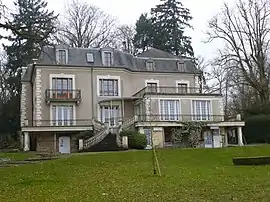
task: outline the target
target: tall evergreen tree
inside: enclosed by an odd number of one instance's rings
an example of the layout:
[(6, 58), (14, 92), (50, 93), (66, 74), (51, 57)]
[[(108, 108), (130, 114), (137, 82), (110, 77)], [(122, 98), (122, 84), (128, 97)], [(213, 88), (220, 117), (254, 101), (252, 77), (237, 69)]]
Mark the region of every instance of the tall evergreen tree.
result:
[(136, 49), (137, 49), (137, 53), (139, 49), (140, 50), (145, 51), (147, 48), (152, 46), (153, 44), (153, 32), (152, 28), (151, 18), (148, 17), (147, 14), (142, 14), (139, 19), (136, 23), (136, 34), (135, 34), (133, 42)]
[(189, 9), (183, 7), (183, 5), (180, 0), (161, 0), (162, 4), (158, 5), (154, 8), (151, 9), (153, 27), (155, 35), (153, 43), (154, 47), (170, 52), (176, 55), (187, 55), (192, 56), (194, 55), (192, 46), (191, 45), (191, 38), (184, 35), (184, 28), (191, 28), (189, 22), (192, 18)]
[(191, 38), (184, 34), (185, 28), (191, 28), (189, 22), (192, 18), (189, 9), (185, 8), (184, 7), (180, 0), (160, 0), (161, 4), (157, 5), (156, 7), (151, 9), (151, 15), (149, 19), (146, 14), (141, 15), (140, 19), (137, 21), (136, 28), (136, 33), (134, 41), (135, 47), (143, 49), (150, 46), (155, 48), (169, 52), (175, 55), (192, 56), (193, 58), (194, 54), (193, 49), (191, 43)]
[(15, 0), (14, 5), (17, 11), (11, 14), (12, 19), (8, 22), (8, 26), (13, 27), (15, 31), (11, 30), (13, 35), (7, 38), (12, 44), (9, 46), (4, 46), (7, 54), (7, 62), (6, 66), (8, 74), (7, 85), (10, 99), (5, 104), (6, 108), (1, 108), (8, 111), (0, 113), (1, 114), (7, 114), (3, 117), (0, 117), (2, 123), (11, 123), (6, 132), (14, 132), (19, 129), (20, 117), (20, 93), (21, 89), (20, 85), (21, 73), (21, 68), (31, 63), (34, 58), (38, 58), (43, 47), (49, 44), (50, 35), (54, 33), (57, 16), (53, 12), (49, 12), (47, 8), (47, 2), (42, 0)]

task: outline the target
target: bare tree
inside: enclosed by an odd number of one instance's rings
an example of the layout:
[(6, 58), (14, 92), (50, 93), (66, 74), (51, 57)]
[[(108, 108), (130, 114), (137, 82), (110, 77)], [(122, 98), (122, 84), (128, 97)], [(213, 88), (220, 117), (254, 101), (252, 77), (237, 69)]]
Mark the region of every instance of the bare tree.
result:
[[(135, 33), (135, 28), (131, 25), (121, 25), (121, 26), (117, 28), (116, 34), (117, 36), (115, 40), (116, 44), (116, 47), (120, 47), (122, 46), (122, 49), (127, 52), (133, 54), (134, 52), (134, 47), (133, 40)], [(119, 45), (120, 43), (121, 45)]]
[(114, 29), (116, 24), (116, 20), (111, 16), (105, 13), (95, 6), (89, 4), (85, 2), (80, 2), (77, 0), (73, 0), (71, 4), (69, 4), (63, 19), (61, 23), (59, 23), (59, 30), (57, 34), (58, 40), (67, 44), (73, 47), (82, 47), (86, 48), (91, 47), (102, 47), (107, 46), (111, 44), (115, 37)]
[(209, 41), (220, 39), (225, 43), (225, 48), (222, 52), (220, 59), (226, 63), (229, 62), (234, 62), (234, 71), (239, 72), (245, 83), (254, 90), (254, 92), (259, 96), (257, 101), (261, 104), (269, 104), (269, 71), (270, 71), (268, 58), (270, 39), (270, 0), (238, 0), (236, 7), (232, 9), (226, 4), (224, 4), (224, 8), (222, 13), (214, 17), (209, 23), (209, 33), (208, 31)]
[(7, 61), (6, 54), (4, 52), (0, 52), (0, 103), (4, 103), (6, 102), (8, 98), (7, 97), (8, 94), (7, 85), (8, 71), (6, 67), (6, 59)]

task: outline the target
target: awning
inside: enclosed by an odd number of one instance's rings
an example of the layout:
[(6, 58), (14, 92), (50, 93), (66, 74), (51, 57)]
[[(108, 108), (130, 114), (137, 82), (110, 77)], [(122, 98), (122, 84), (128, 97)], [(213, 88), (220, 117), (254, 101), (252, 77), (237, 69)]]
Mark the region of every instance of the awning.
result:
[(131, 100), (132, 101), (133, 100), (134, 101), (142, 98), (140, 97), (117, 97), (113, 98), (109, 98), (100, 100), (98, 103), (108, 102), (115, 101), (122, 101)]

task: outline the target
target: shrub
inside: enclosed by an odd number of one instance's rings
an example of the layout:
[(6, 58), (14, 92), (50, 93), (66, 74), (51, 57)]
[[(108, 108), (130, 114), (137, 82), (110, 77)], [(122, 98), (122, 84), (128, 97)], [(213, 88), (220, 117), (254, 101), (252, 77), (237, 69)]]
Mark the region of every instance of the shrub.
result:
[(255, 115), (257, 116), (252, 116), (246, 119), (245, 122), (245, 126), (243, 131), (246, 139), (247, 143), (270, 143), (270, 115)]
[(91, 131), (82, 131), (84, 132), (79, 132), (81, 133), (77, 134), (77, 138), (80, 139), (81, 139), (85, 140), (90, 138), (94, 136), (94, 133)]
[(147, 145), (147, 140), (145, 135), (143, 134), (141, 134), (135, 131), (122, 131), (120, 134), (120, 136), (127, 136), (128, 138), (128, 144), (129, 148), (134, 149), (145, 149)]

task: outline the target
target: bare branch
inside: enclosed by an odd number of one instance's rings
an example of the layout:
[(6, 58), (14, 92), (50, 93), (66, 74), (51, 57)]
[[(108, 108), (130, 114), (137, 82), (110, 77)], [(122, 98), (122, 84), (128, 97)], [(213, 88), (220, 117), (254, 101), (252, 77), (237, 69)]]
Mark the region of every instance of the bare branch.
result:
[(270, 4), (269, 0), (238, 0), (236, 7), (231, 8), (225, 3), (222, 13), (214, 17), (209, 23), (208, 41), (219, 39), (225, 43), (225, 49), (221, 52), (220, 61), (224, 61), (223, 65), (232, 61), (237, 65), (234, 65), (234, 71), (237, 71), (245, 81), (259, 96), (258, 101), (263, 104), (269, 103), (270, 94), (269, 89), (269, 63), (268, 58), (270, 39), (270, 12), (269, 8)]
[(69, 5), (63, 20), (58, 31), (58, 40), (67, 44), (73, 47), (82, 47), (86, 48), (91, 47), (102, 47), (110, 45), (114, 37), (113, 37), (116, 21), (113, 17), (105, 13), (95, 6), (80, 2), (78, 0), (74, 0)]

